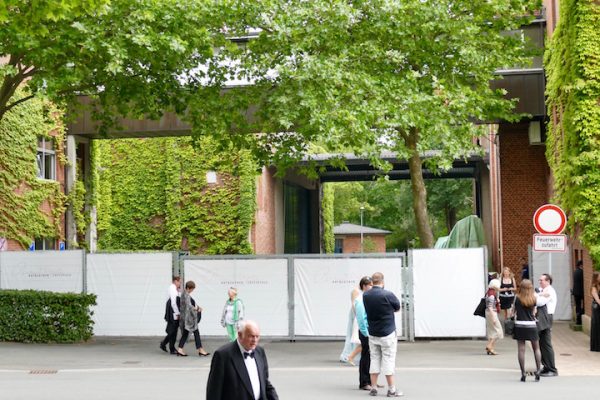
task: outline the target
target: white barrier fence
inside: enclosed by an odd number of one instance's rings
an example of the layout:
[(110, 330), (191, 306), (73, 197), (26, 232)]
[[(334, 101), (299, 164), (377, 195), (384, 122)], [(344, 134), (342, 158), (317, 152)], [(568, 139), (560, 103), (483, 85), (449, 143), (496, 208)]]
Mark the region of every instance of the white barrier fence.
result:
[(68, 292), (81, 293), (84, 289), (84, 263), (85, 253), (79, 249), (72, 251), (4, 252), (0, 252), (0, 288), (23, 290), (27, 289), (60, 292)]
[(378, 271), (385, 275), (385, 286), (401, 299), (402, 307), (396, 318), (397, 332), (402, 339), (410, 340), (416, 337), (479, 337), (485, 334), (484, 319), (472, 315), (472, 311), (485, 290), (485, 251), (481, 249), (439, 249), (410, 251), (407, 264), (404, 254), (326, 255), (287, 255), (267, 257), (251, 256), (178, 257), (176, 253), (84, 254), (80, 251), (42, 252), (0, 252), (0, 288), (47, 290), (96, 293), (98, 305), (94, 307), (94, 334), (112, 336), (158, 336), (164, 334), (165, 324), (163, 320), (168, 287), (173, 273), (182, 275), (185, 280), (194, 280), (197, 288), (191, 295), (204, 310), (200, 330), (204, 336), (225, 336), (225, 330), (220, 326), (221, 315), (229, 287), (236, 287), (245, 306), (246, 317), (259, 321), (263, 336), (296, 338), (344, 336), (346, 332), (351, 290), (356, 287), (360, 278)]

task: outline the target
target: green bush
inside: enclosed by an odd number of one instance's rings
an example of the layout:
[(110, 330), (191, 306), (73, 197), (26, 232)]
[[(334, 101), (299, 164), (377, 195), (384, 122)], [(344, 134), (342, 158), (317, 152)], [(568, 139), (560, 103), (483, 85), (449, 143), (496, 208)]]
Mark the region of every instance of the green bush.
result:
[(75, 342), (88, 340), (93, 335), (93, 323), (91, 316), (90, 306), (96, 305), (96, 295), (91, 294), (58, 293), (52, 292), (28, 290), (0, 290), (0, 340), (6, 341), (46, 343), (53, 342)]

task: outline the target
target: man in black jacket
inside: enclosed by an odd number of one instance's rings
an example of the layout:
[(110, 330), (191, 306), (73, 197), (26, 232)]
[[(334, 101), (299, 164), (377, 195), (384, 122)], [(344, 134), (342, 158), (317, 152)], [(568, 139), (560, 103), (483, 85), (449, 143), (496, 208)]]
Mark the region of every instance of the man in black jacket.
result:
[(260, 335), (259, 327), (254, 321), (244, 320), (238, 323), (238, 338), (215, 351), (212, 360), (207, 385), (206, 400), (279, 400), (275, 389), (269, 380), (267, 357), (263, 348), (258, 346)]
[(576, 267), (573, 273), (573, 279), (572, 294), (574, 298), (575, 307), (576, 313), (576, 324), (581, 326), (582, 322), (582, 316), (584, 308), (584, 296), (583, 273), (583, 260), (577, 260)]
[(395, 361), (396, 355), (397, 341), (395, 321), (395, 312), (400, 311), (400, 301), (393, 293), (384, 289), (384, 277), (382, 273), (377, 272), (372, 275), (373, 286), (371, 290), (367, 291), (363, 294), (363, 302), (367, 316), (369, 336), (369, 345), (371, 356), (370, 374), (371, 378), (371, 387), (370, 396), (377, 396), (377, 380), (380, 373), (384, 374), (386, 378), (388, 386), (387, 397), (399, 397), (404, 394), (396, 389), (394, 383)]

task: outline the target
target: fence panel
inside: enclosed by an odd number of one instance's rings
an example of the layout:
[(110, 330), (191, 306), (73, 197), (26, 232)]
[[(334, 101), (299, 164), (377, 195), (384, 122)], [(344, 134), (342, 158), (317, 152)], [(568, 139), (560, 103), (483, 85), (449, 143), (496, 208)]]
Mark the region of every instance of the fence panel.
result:
[(196, 285), (196, 289), (191, 295), (203, 309), (200, 331), (204, 335), (212, 335), (223, 336), (227, 333), (220, 323), (223, 309), (228, 296), (228, 288), (235, 287), (238, 291), (238, 297), (242, 300), (245, 310), (245, 318), (255, 320), (259, 323), (262, 335), (289, 337), (288, 286), (288, 263), (287, 258), (274, 258), (222, 256), (217, 258), (203, 257), (184, 257), (184, 276), (186, 281), (193, 280)]
[(172, 253), (141, 253), (119, 254), (96, 254), (87, 254), (87, 280), (88, 292), (97, 294), (97, 304), (94, 308), (94, 334), (112, 336), (156, 336), (163, 335), (165, 330), (164, 311), (172, 275)]
[(84, 252), (80, 250), (73, 250), (69, 251), (34, 251), (0, 252), (0, 289), (14, 289), (23, 290), (28, 289), (61, 292), (81, 293), (84, 289)]
[[(362, 276), (369, 276), (376, 272), (382, 272), (385, 277), (385, 286), (399, 297), (403, 297), (402, 267), (404, 263), (402, 254), (390, 257), (366, 255), (353, 257), (343, 256), (336, 256), (313, 258), (298, 256), (293, 259), (294, 267), (294, 335), (299, 336), (346, 336), (348, 316), (351, 306), (351, 290), (357, 287)], [(396, 313), (396, 325), (399, 336), (405, 336), (403, 322), (403, 312)]]
[(409, 256), (412, 264), (414, 300), (414, 319), (415, 337), (479, 337), (485, 335), (485, 319), (473, 315), (473, 311), (486, 290), (485, 248), (474, 248), (472, 249), (432, 249), (412, 250)]

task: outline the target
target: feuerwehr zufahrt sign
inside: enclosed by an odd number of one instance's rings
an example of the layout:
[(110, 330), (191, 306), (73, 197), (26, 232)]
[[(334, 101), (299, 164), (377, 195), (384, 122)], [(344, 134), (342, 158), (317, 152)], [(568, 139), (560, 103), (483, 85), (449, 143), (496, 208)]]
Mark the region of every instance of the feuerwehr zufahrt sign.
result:
[(562, 252), (566, 251), (567, 236), (561, 233), (565, 230), (567, 220), (565, 212), (558, 206), (551, 204), (545, 204), (537, 209), (533, 217), (533, 223), (536, 230), (540, 234), (534, 234), (533, 239), (533, 247), (534, 251)]

